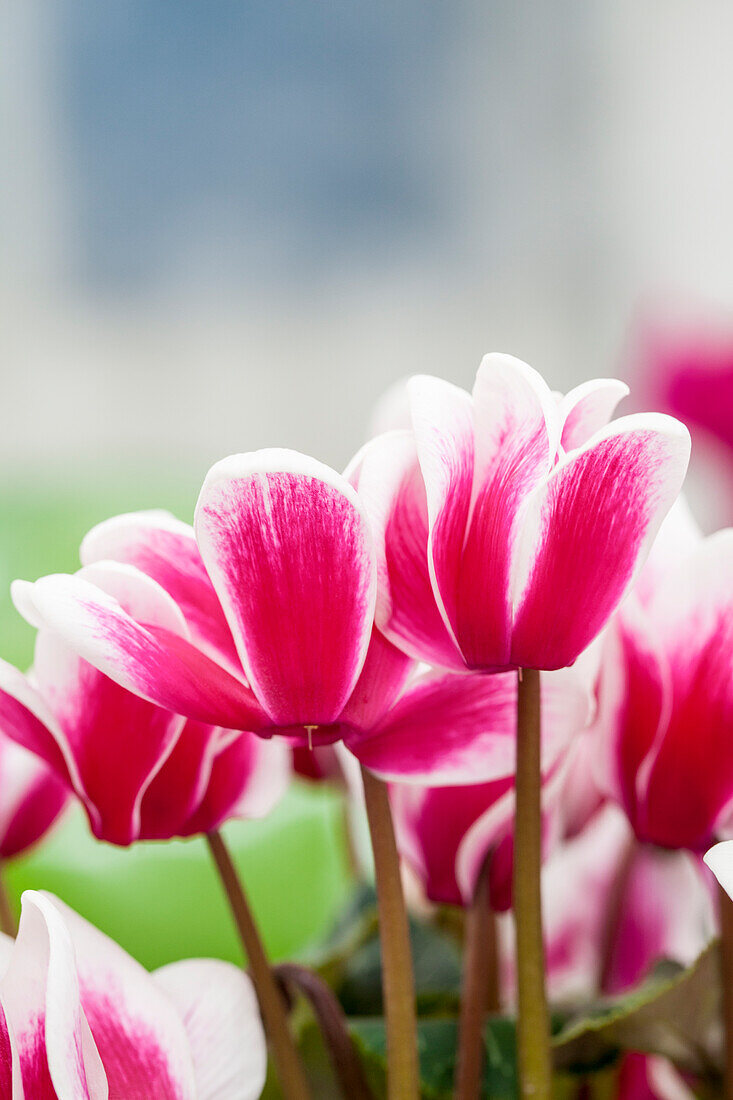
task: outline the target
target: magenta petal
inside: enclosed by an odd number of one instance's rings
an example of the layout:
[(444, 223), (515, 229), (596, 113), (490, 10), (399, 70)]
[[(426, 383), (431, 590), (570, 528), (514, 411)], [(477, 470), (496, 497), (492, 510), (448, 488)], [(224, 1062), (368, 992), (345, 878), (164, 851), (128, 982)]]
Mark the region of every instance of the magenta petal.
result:
[(630, 600), (623, 613), (606, 638), (600, 684), (598, 722), (599, 749), (603, 762), (597, 773), (604, 783), (606, 791), (622, 805), (635, 829), (640, 830), (644, 816), (643, 799), (638, 796), (646, 760), (653, 747), (665, 731), (672, 702), (670, 674), (667, 660), (652, 638), (649, 620)]
[(140, 806), (139, 839), (167, 839), (180, 835), (189, 835), (186, 824), (199, 805), (205, 794), (215, 756), (219, 750), (223, 732), (217, 727), (188, 720), (183, 727), (172, 751), (145, 790)]
[(626, 383), (613, 379), (594, 379), (582, 384), (566, 394), (560, 402), (559, 414), (562, 424), (561, 445), (566, 452), (582, 446), (598, 431), (605, 427), (611, 419), (619, 402), (630, 392)]
[(11, 1026), (7, 1018), (2, 1001), (2, 997), (0, 994), (0, 1096), (9, 1100), (24, 1100), (24, 1094), (21, 1071), (16, 1040)]
[(513, 568), (516, 609), (511, 659), (514, 665), (547, 669), (570, 665), (597, 635), (629, 587), (665, 515), (681, 488), (689, 456), (689, 435), (683, 425), (668, 417), (651, 414), (624, 418), (563, 459), (527, 503)]
[(437, 604), (428, 562), (428, 511), (425, 487), (412, 435), (407, 432), (390, 432), (373, 440), (362, 450), (358, 481), (358, 489), (374, 532), (379, 581), (376, 615), (377, 625), (390, 640), (412, 656), (448, 668), (463, 669), (464, 663)]
[(663, 637), (671, 674), (672, 704), (666, 726), (650, 754), (644, 790), (644, 834), (652, 841), (673, 847), (682, 846), (701, 851), (713, 843), (717, 819), (733, 800), (733, 529), (707, 538), (693, 555), (669, 573), (650, 610), (657, 633)]
[(63, 734), (48, 706), (37, 690), (22, 673), (13, 666), (0, 659), (0, 729), (3, 734), (45, 762), (62, 779), (70, 782), (76, 778), (75, 764)]
[(422, 883), (428, 899), (436, 903), (463, 906), (466, 900), (462, 895), (456, 876), (456, 859), (461, 843), (473, 824), (493, 806), (508, 807), (506, 814), (497, 814), (497, 828), (492, 836), (499, 837), (511, 821), (514, 802), (503, 798), (513, 787), (513, 778), (507, 777), (493, 782), (458, 787), (423, 788), (401, 784), (390, 785), (390, 796), (398, 846), (402, 857), (408, 861)]
[(197, 505), (195, 526), (201, 553), (225, 609), (251, 686), (275, 722), (282, 725), (330, 724), (339, 716), (358, 678), (368, 646), (376, 597), (376, 566), (371, 534), (356, 493), (344, 478), (313, 460), (289, 451), (266, 451), (229, 458), (215, 465), (208, 474)]
[(0, 859), (7, 860), (21, 853), (41, 839), (57, 818), (69, 799), (70, 789), (45, 763), (0, 733), (0, 789), (3, 793), (0, 809)]
[[(269, 723), (248, 687), (192, 645), (185, 636), (185, 623), (173, 600), (154, 581), (129, 566), (102, 563), (84, 568), (85, 576), (94, 576), (94, 584), (80, 576), (55, 575), (43, 578), (31, 586), (34, 606), (45, 625), (67, 643), (80, 656), (123, 687), (167, 709), (197, 720), (231, 728), (259, 728)], [(136, 614), (130, 613), (115, 596), (100, 588), (122, 580), (136, 601)]]
[(416, 449), (425, 488), (428, 523), (428, 561), (434, 594), (452, 639), (457, 615), (458, 580), (471, 500), (474, 472), (474, 418), (471, 397), (467, 392), (443, 380), (427, 376), (416, 376), (408, 384)]
[(469, 668), (503, 669), (512, 663), (510, 657), (512, 611), (511, 573), (512, 553), (517, 537), (518, 510), (529, 493), (548, 473), (556, 454), (558, 429), (556, 408), (550, 393), (540, 376), (526, 365), (505, 355), (486, 356), (479, 369), (474, 390), (476, 448), (472, 514), (463, 550), (453, 622), (460, 649)]
[(361, 675), (340, 717), (340, 721), (354, 726), (359, 729), (369, 729), (381, 720), (397, 698), (408, 676), (415, 666), (411, 658), (393, 645), (374, 627)]
[[(516, 675), (511, 673), (469, 676), (465, 674), (430, 673), (416, 681), (381, 723), (373, 731), (349, 733), (344, 739), (347, 746), (363, 765), (386, 779), (435, 786), (464, 785), (491, 781), (513, 774), (515, 765), (516, 703)], [(543, 753), (546, 766), (562, 752), (571, 737), (588, 723), (589, 694), (571, 673), (560, 677), (543, 677)]]
[(237, 735), (217, 753), (212, 763), (209, 779), (201, 801), (181, 830), (183, 835), (210, 832), (231, 818), (256, 819), (267, 815), (285, 793), (291, 777), (291, 753), (283, 738), (267, 740), (250, 733), (244, 732)]
[(191, 1053), (183, 1023), (174, 1006), (158, 988), (152, 977), (114, 942), (56, 899), (49, 899), (44, 895), (43, 900), (58, 912), (69, 934), (75, 953), (82, 1007), (98, 1049), (109, 1083), (110, 1098), (148, 1098), (158, 1100), (195, 1100), (197, 1095)]
[(50, 631), (42, 629), (37, 636), (34, 670), (41, 691), (62, 730), (76, 765), (77, 791), (89, 812), (93, 830), (97, 836), (115, 844), (126, 845), (139, 837), (140, 801), (149, 782), (173, 747), (185, 720), (145, 700), (121, 687), (80, 658)]
[(614, 948), (607, 971), (607, 981), (604, 992), (613, 993), (622, 992), (636, 985), (660, 958), (670, 958), (684, 965), (691, 964), (711, 938), (713, 926), (711, 899), (701, 873), (701, 866), (695, 858), (684, 852), (667, 852), (648, 846), (638, 846), (632, 859), (624, 871), (623, 897)]
[(171, 595), (182, 612), (191, 633), (191, 641), (215, 661), (223, 661), (228, 668), (236, 673), (239, 663), (235, 645), (224, 614), (201, 557), (192, 527), (161, 511), (151, 511), (116, 516), (98, 525), (87, 534), (82, 543), (80, 554), (83, 565), (109, 560), (126, 563), (135, 567), (153, 579)]
[(81, 1005), (74, 949), (67, 929), (57, 908), (45, 896), (29, 890), (23, 896), (23, 907), (18, 936), (8, 967), (0, 981), (0, 997), (17, 1044), (25, 1097), (41, 1100), (54, 1100), (58, 1097), (73, 1097), (79, 1100), (107, 1100), (107, 1083), (103, 1067)]

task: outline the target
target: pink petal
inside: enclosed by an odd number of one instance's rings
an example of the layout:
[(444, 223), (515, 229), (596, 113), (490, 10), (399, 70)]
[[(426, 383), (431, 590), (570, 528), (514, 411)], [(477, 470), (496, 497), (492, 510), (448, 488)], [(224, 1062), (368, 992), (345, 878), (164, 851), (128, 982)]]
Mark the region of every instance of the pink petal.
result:
[(455, 638), (459, 575), (474, 480), (474, 417), (471, 397), (467, 392), (441, 379), (418, 375), (408, 384), (416, 449), (425, 488), (428, 522), (428, 564), (435, 597), (450, 635)]
[(0, 730), (9, 738), (45, 762), (62, 780), (70, 782), (77, 779), (75, 763), (64, 736), (50, 709), (38, 691), (23, 674), (6, 662), (0, 659)]
[(680, 490), (689, 457), (689, 433), (679, 422), (663, 416), (653, 414), (623, 418), (592, 438), (586, 446), (563, 459), (527, 503), (514, 563), (515, 621), (511, 662), (525, 667), (556, 668), (571, 664), (601, 629), (631, 584), (665, 515)]
[(671, 672), (672, 704), (667, 725), (657, 738), (650, 756), (643, 795), (645, 806), (644, 830), (649, 839), (673, 847), (684, 846), (701, 852), (712, 842), (717, 819), (733, 798), (733, 530), (727, 530), (701, 542), (696, 552), (670, 570), (648, 611), (664, 644)]
[(605, 992), (616, 993), (630, 989), (644, 977), (659, 958), (670, 958), (684, 965), (691, 964), (712, 936), (714, 923), (710, 896), (701, 874), (700, 865), (695, 858), (684, 852), (667, 852), (648, 846), (637, 846), (632, 864), (625, 871), (623, 903), (614, 940), (614, 947)]
[(626, 383), (613, 379), (593, 379), (582, 384), (566, 394), (560, 402), (559, 414), (562, 425), (561, 445), (566, 452), (582, 446), (598, 431), (605, 427), (611, 419), (619, 402), (630, 392)]
[(266, 451), (229, 458), (215, 465), (208, 474), (197, 505), (195, 527), (202, 556), (226, 612), (250, 683), (275, 723), (283, 725), (331, 724), (342, 710), (360, 674), (369, 641), (376, 595), (376, 568), (371, 534), (356, 493), (345, 479), (316, 461), (289, 451)]
[(572, 840), (560, 846), (544, 866), (542, 874), (542, 891), (548, 985), (554, 1000), (588, 998), (598, 994), (597, 982), (603, 965), (601, 956), (612, 893), (632, 839), (629, 827), (620, 811), (610, 803)]
[(187, 720), (172, 750), (145, 790), (140, 805), (139, 839), (167, 839), (179, 835), (189, 835), (186, 824), (197, 809), (205, 795), (215, 757), (221, 748), (222, 731), (217, 727)]
[(24, 1100), (24, 1092), (17, 1045), (13, 1031), (9, 1023), (0, 996), (0, 1095), (8, 1100)]
[(378, 568), (377, 625), (390, 641), (417, 659), (424, 659), (448, 668), (463, 669), (464, 663), (436, 602), (428, 561), (428, 511), (425, 487), (412, 434), (405, 432), (391, 432), (372, 440), (362, 451), (358, 480), (358, 489), (374, 533)]
[[(430, 673), (417, 680), (382, 722), (373, 731), (348, 733), (343, 740), (362, 764), (389, 780), (438, 786), (461, 785), (492, 781), (513, 774), (515, 765), (516, 703), (516, 675), (510, 673), (479, 676)], [(589, 701), (586, 690), (572, 674), (568, 676), (543, 678), (543, 751), (547, 762), (554, 761), (573, 735), (583, 728), (588, 721)]]
[(177, 1010), (185, 1026), (194, 1063), (197, 1100), (258, 1100), (264, 1087), (267, 1067), (267, 1047), (254, 989), (248, 976), (231, 964), (215, 960), (184, 960), (159, 969), (153, 976), (156, 983)]
[(461, 843), (473, 824), (491, 807), (508, 807), (507, 812), (497, 817), (496, 839), (503, 835), (512, 818), (513, 802), (503, 797), (514, 787), (512, 777), (507, 777), (488, 783), (457, 787), (425, 788), (396, 784), (389, 787), (397, 841), (401, 855), (408, 861), (422, 883), (427, 897), (435, 903), (463, 906), (466, 902), (456, 877), (456, 859)]
[(213, 761), (210, 776), (203, 798), (180, 832), (185, 835), (210, 832), (231, 818), (254, 819), (266, 816), (285, 793), (291, 777), (291, 753), (283, 738), (274, 738), (268, 741), (247, 732), (238, 735), (216, 755)]
[[(558, 446), (557, 412), (550, 392), (538, 374), (525, 364), (508, 356), (487, 355), (479, 368), (474, 389), (476, 445), (472, 514), (463, 550), (455, 597), (455, 613), (449, 612), (463, 657), (471, 668), (500, 669), (510, 665), (512, 602), (510, 575), (513, 549), (518, 535), (518, 512), (527, 495), (549, 472)], [(447, 610), (452, 605), (445, 595)]]
[(192, 642), (214, 660), (222, 662), (236, 675), (239, 665), (236, 648), (222, 609), (200, 555), (193, 528), (166, 512), (150, 511), (115, 516), (92, 529), (83, 540), (80, 553), (83, 565), (109, 560), (126, 563), (135, 567), (153, 579), (171, 595), (182, 612), (190, 630)]
[(67, 645), (46, 628), (37, 635), (34, 669), (39, 688), (54, 714), (76, 765), (76, 790), (87, 808), (95, 835), (112, 843), (126, 845), (139, 838), (140, 804), (148, 784), (172, 749), (184, 724), (184, 719), (145, 700), (123, 688), (76, 655)]
[(114, 942), (56, 899), (52, 899), (54, 908), (60, 913), (74, 946), (83, 1011), (95, 1040), (109, 1083), (109, 1100), (196, 1100), (196, 1087), (190, 1047), (183, 1023), (176, 1009), (147, 972)]
[(371, 728), (381, 720), (395, 701), (403, 687), (408, 676), (415, 666), (411, 658), (393, 645), (374, 627), (361, 675), (340, 717), (340, 721), (362, 729)]
[(70, 793), (68, 785), (60, 780), (46, 764), (0, 733), (0, 785), (3, 795), (0, 805), (0, 859), (8, 860), (24, 851), (40, 840), (55, 821), (66, 804)]
[(652, 637), (649, 618), (630, 600), (623, 614), (606, 639), (600, 685), (598, 724), (602, 765), (596, 773), (604, 782), (606, 791), (622, 805), (635, 828), (641, 828), (643, 801), (640, 797), (640, 786), (647, 757), (666, 729), (672, 702), (670, 672), (667, 660)]
[[(131, 567), (109, 563), (86, 567), (85, 574), (94, 569), (94, 584), (80, 576), (54, 575), (40, 579), (32, 587), (33, 608), (44, 624), (83, 658), (121, 686), (165, 708), (199, 721), (229, 728), (259, 728), (269, 723), (248, 688), (192, 645), (185, 636), (186, 626), (174, 602), (157, 583)], [(122, 581), (136, 600), (136, 615), (130, 614), (115, 596), (102, 589)]]
[(29, 890), (23, 896), (23, 906), (18, 937), (7, 969), (0, 982), (0, 996), (17, 1044), (25, 1095), (40, 1100), (107, 1100), (107, 1083), (103, 1067), (81, 1006), (74, 948), (67, 928), (57, 907), (47, 897)]

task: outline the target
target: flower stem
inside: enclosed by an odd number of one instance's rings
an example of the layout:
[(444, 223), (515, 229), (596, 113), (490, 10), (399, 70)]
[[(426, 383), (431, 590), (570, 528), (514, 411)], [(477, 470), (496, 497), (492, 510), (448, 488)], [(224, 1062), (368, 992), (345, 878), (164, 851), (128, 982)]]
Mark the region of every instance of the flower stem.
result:
[(206, 838), (228, 900), (248, 962), (251, 977), (256, 991), (265, 1029), (282, 1090), (286, 1100), (308, 1100), (310, 1092), (297, 1049), (289, 1029), (285, 999), (267, 959), (263, 944), (241, 882), (226, 846), (219, 832), (213, 831)]
[(362, 767), (365, 801), (375, 865), (382, 957), (382, 974), (387, 1036), (388, 1100), (419, 1100), (419, 1070), (417, 1052), (417, 1034), (414, 980), (408, 922), (401, 881), (399, 858), (396, 845), (387, 787), (383, 781)]
[(537, 670), (523, 669), (518, 672), (517, 722), (516, 800), (513, 881), (513, 903), (516, 932), (518, 1017), (517, 1024), (517, 1048), (520, 1096), (525, 1100), (550, 1100), (552, 1075), (549, 1014), (545, 988), (540, 875), (541, 859), (540, 676)]
[(349, 1100), (374, 1100), (373, 1094), (367, 1082), (362, 1064), (348, 1030), (347, 1022), (340, 1004), (330, 987), (315, 973), (306, 967), (296, 964), (288, 963), (277, 966), (275, 972), (280, 980), (298, 990), (309, 1000), (328, 1050), (343, 1097)]
[(720, 886), (718, 893), (721, 944), (720, 949), (724, 1028), (725, 1062), (725, 1083), (723, 1096), (728, 1100), (733, 1100), (733, 902), (726, 892)]
[(457, 1100), (476, 1100), (480, 1093), (484, 1054), (483, 1029), (486, 1014), (498, 1011), (499, 1001), (497, 964), (496, 921), (489, 904), (489, 852), (481, 868), (471, 904), (466, 915), (465, 943), (460, 1015), (459, 1042), (455, 1096)]
[(17, 920), (4, 879), (2, 864), (0, 864), (0, 932), (12, 937), (17, 936)]

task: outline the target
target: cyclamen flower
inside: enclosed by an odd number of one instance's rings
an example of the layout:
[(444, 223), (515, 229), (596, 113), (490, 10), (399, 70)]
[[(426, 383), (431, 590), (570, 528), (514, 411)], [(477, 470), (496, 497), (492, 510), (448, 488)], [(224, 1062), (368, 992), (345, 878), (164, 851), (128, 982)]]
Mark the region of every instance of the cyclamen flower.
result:
[(702, 539), (680, 505), (672, 514), (633, 595), (623, 605), (607, 641), (602, 675), (600, 721), (607, 748), (601, 770), (611, 793), (623, 807), (638, 838), (667, 848), (686, 848), (701, 854), (725, 828), (733, 799), (733, 528)]
[(627, 387), (611, 379), (587, 382), (558, 401), (536, 371), (510, 356), (488, 355), (479, 368), (472, 395), (440, 379), (418, 375), (407, 384), (413, 430), (389, 432), (366, 445), (358, 459), (358, 487), (375, 532), (380, 583), (376, 622), (388, 638), (413, 656), (447, 668), (496, 670), (520, 667), (554, 669), (571, 664), (596, 636), (627, 590), (663, 518), (681, 488), (689, 457), (689, 433), (677, 420), (657, 414), (634, 415), (606, 423)]
[(45, 763), (0, 732), (0, 861), (6, 861), (19, 855), (39, 841), (56, 821), (68, 802), (70, 790)]
[[(282, 450), (227, 458), (209, 471), (197, 506), (195, 530), (161, 512), (116, 517), (91, 531), (82, 545), (83, 570), (75, 576), (58, 575), (13, 585), (16, 604), (28, 620), (58, 635), (73, 650), (119, 684), (147, 700), (198, 722), (254, 731), (267, 740), (276, 734), (295, 747), (326, 745), (341, 740), (368, 767), (386, 778), (439, 784), (489, 781), (513, 771), (516, 686), (510, 676), (472, 682), (444, 673), (428, 673), (405, 685), (415, 663), (375, 629), (376, 563), (372, 537), (359, 497), (347, 479), (308, 458)], [(582, 685), (561, 679), (550, 684), (546, 735), (557, 751), (586, 722), (588, 701)]]
[(265, 1038), (251, 981), (237, 966), (214, 960), (191, 960), (175, 963), (150, 974), (113, 942), (51, 895), (29, 891), (24, 894), (18, 940), (0, 937), (0, 1095), (8, 1100), (200, 1100), (257, 1100), (264, 1086), (267, 1058)]
[[(73, 789), (84, 806), (96, 837), (122, 846), (141, 839), (164, 839), (210, 831), (230, 817), (260, 817), (267, 813), (283, 794), (291, 775), (287, 746), (265, 742), (251, 734), (231, 731), (178, 716), (131, 693), (77, 656), (52, 630), (42, 627), (37, 634), (33, 671), (27, 676), (0, 660), (0, 729), (39, 761), (35, 768), (56, 777), (52, 782)], [(103, 571), (107, 583), (128, 607), (130, 596), (126, 566)], [(139, 597), (148, 597), (146, 577), (134, 590)], [(146, 615), (155, 619), (154, 591), (146, 606)], [(97, 566), (82, 571), (89, 585), (97, 573)]]
[[(602, 994), (616, 994), (629, 990), (645, 977), (660, 958), (673, 959), (683, 965), (691, 965), (712, 937), (715, 924), (710, 895), (699, 859), (686, 852), (667, 852), (636, 841), (620, 809), (610, 803), (603, 807), (579, 834), (554, 848), (542, 870), (542, 885), (548, 986), (554, 1001), (579, 1001)], [(514, 987), (513, 928), (509, 922), (502, 926), (502, 952), (504, 981), (508, 991)]]

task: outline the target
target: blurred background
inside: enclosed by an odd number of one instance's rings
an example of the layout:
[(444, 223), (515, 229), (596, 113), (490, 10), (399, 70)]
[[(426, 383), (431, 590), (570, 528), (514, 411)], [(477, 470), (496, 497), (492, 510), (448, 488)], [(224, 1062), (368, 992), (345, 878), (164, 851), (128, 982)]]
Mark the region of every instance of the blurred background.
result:
[[(222, 455), (272, 444), (296, 447), (341, 468), (363, 440), (375, 401), (390, 383), (415, 371), (436, 372), (468, 387), (483, 352), (503, 349), (528, 360), (559, 390), (596, 375), (618, 374), (633, 383), (629, 407), (667, 406), (687, 416), (697, 433), (692, 505), (708, 528), (733, 514), (724, 447), (733, 444), (733, 113), (733, 9), (727, 0), (591, 0), (530, 6), (476, 0), (351, 3), (121, 0), (110, 6), (82, 0), (5, 0), (0, 15), (0, 354), (4, 416), (0, 436), (0, 654), (24, 665), (30, 660), (32, 635), (11, 609), (6, 593), (10, 578), (74, 568), (79, 539), (89, 525), (119, 510), (166, 505), (189, 521), (205, 469)], [(340, 870), (335, 862), (329, 888), (337, 896)]]

